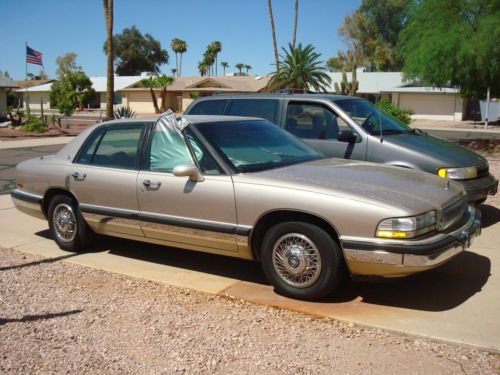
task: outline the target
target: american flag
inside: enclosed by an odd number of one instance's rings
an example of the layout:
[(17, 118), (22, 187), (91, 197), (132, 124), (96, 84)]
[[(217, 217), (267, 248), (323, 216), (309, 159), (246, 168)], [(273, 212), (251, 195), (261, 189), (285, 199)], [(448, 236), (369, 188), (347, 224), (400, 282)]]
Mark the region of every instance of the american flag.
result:
[(26, 62), (29, 63), (43, 66), (42, 57), (42, 53), (39, 52), (27, 46), (26, 47)]

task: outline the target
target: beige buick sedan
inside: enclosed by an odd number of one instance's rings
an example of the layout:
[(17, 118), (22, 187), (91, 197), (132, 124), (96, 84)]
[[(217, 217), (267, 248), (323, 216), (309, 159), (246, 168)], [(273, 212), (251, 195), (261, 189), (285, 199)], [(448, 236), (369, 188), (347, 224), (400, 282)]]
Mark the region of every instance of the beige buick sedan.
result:
[(207, 116), (186, 116), (179, 120), (170, 112), (159, 118), (135, 118), (106, 122), (89, 128), (56, 154), (22, 162), (17, 167), (17, 189), (11, 193), (16, 207), (25, 213), (48, 220), (53, 238), (61, 248), (70, 251), (82, 251), (99, 234), (260, 261), (267, 277), (278, 293), (298, 299), (317, 300), (334, 291), (346, 273), (356, 276), (399, 277), (426, 270), (446, 262), (469, 246), (473, 238), (480, 233), (480, 213), (466, 203), (461, 185), (423, 172), (344, 159), (327, 159), (287, 132), (262, 119)]

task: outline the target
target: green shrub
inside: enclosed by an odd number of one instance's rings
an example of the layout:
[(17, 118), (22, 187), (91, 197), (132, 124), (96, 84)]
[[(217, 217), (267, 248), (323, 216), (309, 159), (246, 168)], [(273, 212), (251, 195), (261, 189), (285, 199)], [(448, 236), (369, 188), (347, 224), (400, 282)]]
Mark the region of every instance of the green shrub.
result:
[(131, 118), (136, 117), (136, 113), (127, 105), (128, 106), (123, 106), (119, 107), (114, 110), (114, 117), (115, 119), (126, 118)]
[(30, 117), (21, 127), (21, 131), (27, 133), (42, 133), (48, 130), (47, 129), (47, 128), (43, 123), (41, 119), (34, 117)]
[(384, 98), (385, 99), (381, 99), (377, 105), (382, 111), (396, 118), (402, 122), (406, 124), (410, 124), (411, 120), (411, 116), (414, 112), (410, 109), (406, 109), (395, 106), (389, 100)]

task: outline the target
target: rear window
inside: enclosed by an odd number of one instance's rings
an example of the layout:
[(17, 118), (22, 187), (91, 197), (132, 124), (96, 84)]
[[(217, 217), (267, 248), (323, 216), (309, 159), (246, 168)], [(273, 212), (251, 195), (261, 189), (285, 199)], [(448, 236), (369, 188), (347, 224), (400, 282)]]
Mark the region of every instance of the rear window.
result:
[(190, 115), (223, 115), (225, 108), (227, 104), (228, 100), (204, 100), (206, 101), (201, 101), (193, 106), (193, 107), (189, 112)]
[(278, 107), (278, 100), (260, 99), (239, 99), (237, 100), (231, 100), (226, 110), (225, 115), (235, 116), (252, 117), (257, 117), (265, 119), (271, 122), (276, 124), (277, 113)]

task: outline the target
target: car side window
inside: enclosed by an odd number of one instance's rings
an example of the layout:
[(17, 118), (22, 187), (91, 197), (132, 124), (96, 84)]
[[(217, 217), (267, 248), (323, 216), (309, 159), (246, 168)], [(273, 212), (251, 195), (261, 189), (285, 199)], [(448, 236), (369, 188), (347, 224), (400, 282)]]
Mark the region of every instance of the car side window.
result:
[(235, 99), (231, 100), (226, 110), (225, 115), (239, 116), (248, 117), (254, 117), (263, 118), (271, 122), (276, 124), (277, 122), (278, 100), (266, 99)]
[(189, 112), (190, 115), (223, 115), (227, 104), (229, 100), (204, 100), (194, 105), (192, 109)]
[(184, 129), (184, 134), (193, 154), (202, 173), (206, 175), (220, 175), (225, 173), (212, 155), (204, 145), (200, 142), (189, 128)]
[(106, 167), (132, 170), (137, 168), (140, 143), (142, 133), (145, 127), (143, 123), (132, 124), (114, 125), (102, 130), (103, 134), (95, 134), (91, 140), (85, 145), (76, 162), (78, 163)]
[(105, 128), (99, 128), (91, 134), (84, 144), (75, 161), (76, 163), (83, 164), (90, 164), (95, 153), (97, 146), (105, 131)]
[(318, 103), (300, 102), (289, 102), (286, 117), (286, 130), (287, 130), (298, 137), (308, 139), (314, 139), (333, 140), (338, 138), (340, 131), (350, 129), (348, 125), (330, 109), (322, 104)]
[(149, 160), (149, 170), (161, 172), (172, 173), (175, 166), (192, 162), (189, 152), (182, 136), (176, 131), (166, 128), (157, 125), (153, 130), (151, 138)]

